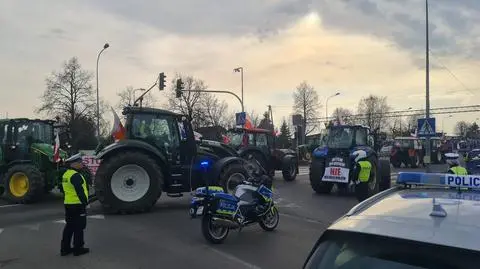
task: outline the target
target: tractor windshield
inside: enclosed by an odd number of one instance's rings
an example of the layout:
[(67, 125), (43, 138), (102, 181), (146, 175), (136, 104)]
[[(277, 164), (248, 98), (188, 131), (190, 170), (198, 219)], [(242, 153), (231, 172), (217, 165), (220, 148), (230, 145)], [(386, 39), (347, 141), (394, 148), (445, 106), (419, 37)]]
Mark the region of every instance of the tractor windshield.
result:
[(354, 129), (350, 128), (346, 127), (348, 128), (333, 128), (329, 129), (326, 143), (329, 148), (349, 148), (351, 147), (353, 143), (354, 133)]
[(42, 122), (28, 121), (23, 122), (19, 122), (16, 126), (17, 140), (20, 143), (38, 143), (53, 144), (53, 126), (49, 124)]
[(229, 138), (225, 141), (223, 141), (228, 143), (225, 143), (235, 147), (242, 145), (244, 135), (243, 132), (227, 132), (226, 137)]

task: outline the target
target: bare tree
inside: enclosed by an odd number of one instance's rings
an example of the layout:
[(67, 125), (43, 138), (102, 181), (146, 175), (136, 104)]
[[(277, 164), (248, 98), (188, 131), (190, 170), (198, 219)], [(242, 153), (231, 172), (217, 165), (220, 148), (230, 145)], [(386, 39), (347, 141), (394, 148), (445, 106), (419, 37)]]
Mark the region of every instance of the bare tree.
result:
[(62, 72), (53, 72), (50, 76), (46, 78), (46, 86), (47, 88), (42, 96), (42, 106), (37, 109), (37, 112), (44, 113), (53, 117), (58, 117), (65, 122), (69, 123), (80, 117), (94, 117), (96, 109), (95, 101), (91, 84), (92, 76), (90, 72), (83, 70), (77, 58), (73, 57), (69, 61), (64, 63)]
[(355, 122), (354, 114), (353, 114), (352, 110), (346, 108), (338, 107), (340, 108), (336, 108), (332, 114), (332, 115), (336, 121), (345, 123), (346, 124), (354, 124)]
[(303, 116), (303, 128), (305, 131), (305, 135), (307, 135), (316, 129), (317, 126), (314, 119), (318, 117), (318, 113), (320, 106), (317, 93), (311, 85), (310, 85), (305, 81), (297, 86), (296, 90), (293, 95), (294, 103), (293, 108), (294, 112)]
[(369, 96), (361, 99), (358, 106), (358, 112), (360, 120), (363, 124), (369, 127), (372, 131), (376, 132), (381, 131), (388, 127), (388, 120), (384, 113), (389, 112), (390, 108), (387, 103), (387, 97), (375, 96), (374, 94)]
[(456, 134), (460, 136), (465, 137), (470, 128), (470, 124), (464, 121), (459, 121), (458, 123), (457, 121), (455, 128)]
[[(117, 96), (121, 99), (117, 102), (116, 107), (119, 111), (120, 110), (127, 106), (132, 106), (134, 103), (136, 98), (140, 97), (143, 92), (138, 89), (134, 89), (132, 86), (128, 86), (128, 87), (121, 91), (117, 93)], [(151, 92), (150, 92), (143, 96), (142, 105), (144, 107), (155, 107), (157, 101), (155, 97), (153, 96)]]
[(200, 100), (199, 105), (199, 109), (202, 113), (202, 127), (206, 127), (219, 126), (226, 127), (231, 120), (227, 112), (228, 110), (228, 105), (225, 101), (221, 101), (214, 95), (209, 93), (205, 93)]
[(259, 125), (260, 121), (260, 119), (259, 115), (254, 111), (256, 110), (251, 110), (251, 112), (249, 113), (247, 113), (250, 118), (251, 122), (254, 127), (257, 127)]
[[(197, 79), (192, 76), (177, 74), (172, 81), (172, 85), (171, 90), (167, 93), (168, 105), (169, 109), (182, 114), (186, 115), (193, 125), (195, 129), (202, 126), (202, 120), (204, 120), (203, 116), (200, 110), (201, 106), (201, 102), (202, 96), (206, 93), (194, 92), (188, 92), (188, 90), (206, 90), (207, 86), (203, 80)], [(179, 98), (176, 97), (176, 93), (175, 88), (177, 79), (182, 79), (184, 86), (184, 90), (185, 90)]]

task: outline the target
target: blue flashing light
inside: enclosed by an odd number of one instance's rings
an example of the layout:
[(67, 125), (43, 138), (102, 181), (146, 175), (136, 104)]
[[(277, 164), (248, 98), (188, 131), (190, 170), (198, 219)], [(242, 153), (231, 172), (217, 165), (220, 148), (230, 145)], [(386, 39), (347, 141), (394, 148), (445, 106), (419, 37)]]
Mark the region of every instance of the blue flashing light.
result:
[(450, 174), (430, 173), (408, 172), (400, 172), (397, 178), (396, 184), (405, 184), (428, 185), (443, 185), (447, 187), (455, 187), (473, 189), (480, 189), (480, 175), (458, 175)]
[(201, 167), (206, 169), (207, 168), (211, 165), (210, 164), (208, 161), (201, 161), (200, 164)]
[(327, 156), (328, 152), (328, 148), (326, 147), (320, 147), (316, 148), (313, 152), (313, 156), (316, 157), (323, 157)]

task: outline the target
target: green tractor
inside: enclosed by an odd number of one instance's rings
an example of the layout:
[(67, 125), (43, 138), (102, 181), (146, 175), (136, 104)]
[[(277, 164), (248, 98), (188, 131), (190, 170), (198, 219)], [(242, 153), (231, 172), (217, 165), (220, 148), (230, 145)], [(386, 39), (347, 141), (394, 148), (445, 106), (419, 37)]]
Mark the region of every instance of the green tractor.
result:
[[(60, 180), (63, 170), (60, 163), (53, 162), (54, 146), (54, 121), (50, 120), (44, 120), (19, 118), (17, 119), (8, 119), (0, 120), (0, 196), (5, 192), (6, 198), (13, 203), (33, 203), (39, 200), (43, 194), (47, 193), (56, 187), (61, 187)], [(59, 150), (61, 159), (65, 159), (68, 155), (65, 151)]]

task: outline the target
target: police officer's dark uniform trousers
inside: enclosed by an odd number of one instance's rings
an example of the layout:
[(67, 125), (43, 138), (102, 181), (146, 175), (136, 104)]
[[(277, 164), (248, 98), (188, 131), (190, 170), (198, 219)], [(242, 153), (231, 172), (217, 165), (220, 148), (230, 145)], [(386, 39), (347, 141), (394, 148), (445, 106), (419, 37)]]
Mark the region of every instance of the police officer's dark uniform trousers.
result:
[[(85, 180), (82, 175), (70, 167), (64, 174), (62, 180), (62, 184), (65, 196), (64, 200), (65, 212), (65, 218), (66, 224), (63, 231), (63, 235), (61, 245), (61, 255), (65, 256), (73, 252), (75, 256), (83, 255), (89, 252), (89, 248), (84, 248), (84, 230), (86, 227), (86, 207), (88, 204), (88, 188)], [(71, 246), (72, 236), (73, 238), (73, 249)], [(81, 162), (81, 157), (79, 161)]]

